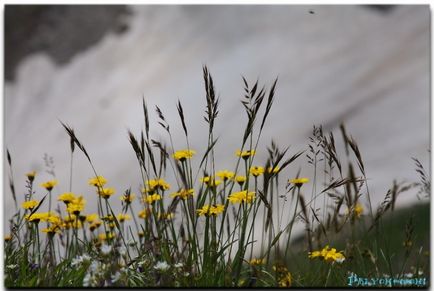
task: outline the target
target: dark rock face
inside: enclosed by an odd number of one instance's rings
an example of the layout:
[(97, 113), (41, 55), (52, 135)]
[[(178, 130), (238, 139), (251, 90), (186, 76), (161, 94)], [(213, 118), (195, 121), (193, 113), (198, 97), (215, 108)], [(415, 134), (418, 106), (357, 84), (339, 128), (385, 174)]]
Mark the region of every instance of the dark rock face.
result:
[(125, 18), (130, 12), (126, 6), (122, 5), (5, 5), (5, 80), (14, 80), (15, 68), (26, 55), (36, 52), (44, 51), (58, 64), (65, 64), (78, 52), (84, 50), (99, 41), (108, 32), (122, 33), (128, 29)]
[(390, 12), (394, 9), (396, 5), (366, 5), (365, 7), (369, 8), (370, 9), (375, 10), (382, 13), (386, 13)]

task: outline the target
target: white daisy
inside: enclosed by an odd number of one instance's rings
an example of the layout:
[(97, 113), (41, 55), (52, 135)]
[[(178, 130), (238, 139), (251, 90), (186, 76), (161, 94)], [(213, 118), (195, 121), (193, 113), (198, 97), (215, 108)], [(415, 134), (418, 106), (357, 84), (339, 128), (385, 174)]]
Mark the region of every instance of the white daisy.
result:
[(169, 269), (171, 267), (166, 263), (168, 262), (163, 261), (159, 261), (154, 267), (154, 269), (161, 271), (165, 271)]
[(101, 252), (105, 255), (109, 254), (112, 250), (112, 247), (108, 245), (104, 244), (101, 248)]

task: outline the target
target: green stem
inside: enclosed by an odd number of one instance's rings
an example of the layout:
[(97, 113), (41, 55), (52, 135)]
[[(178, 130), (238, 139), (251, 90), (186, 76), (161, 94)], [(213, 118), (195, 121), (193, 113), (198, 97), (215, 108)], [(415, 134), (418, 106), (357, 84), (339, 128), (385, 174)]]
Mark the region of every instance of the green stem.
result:
[(324, 287), (326, 288), (328, 283), (329, 277), (330, 277), (333, 265), (333, 263), (330, 264), (330, 265), (326, 279), (325, 285)]

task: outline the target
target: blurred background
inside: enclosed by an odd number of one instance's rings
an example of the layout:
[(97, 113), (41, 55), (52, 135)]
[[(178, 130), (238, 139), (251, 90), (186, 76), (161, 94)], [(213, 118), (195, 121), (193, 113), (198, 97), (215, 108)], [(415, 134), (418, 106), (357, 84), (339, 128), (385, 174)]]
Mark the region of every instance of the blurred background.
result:
[[(142, 98), (146, 98), (151, 114), (151, 134), (154, 139), (168, 142), (168, 138), (157, 123), (155, 105), (161, 109), (170, 125), (176, 150), (186, 147), (176, 109), (177, 99), (182, 102), (191, 138), (191, 146), (201, 158), (206, 149), (207, 125), (203, 119), (206, 101), (201, 67), (207, 64), (214, 79), (216, 90), (221, 102), (215, 130), (220, 139), (216, 147), (218, 169), (232, 169), (236, 163), (235, 151), (240, 147), (246, 116), (240, 101), (244, 94), (242, 75), (252, 84), (257, 80), (268, 88), (278, 76), (276, 99), (259, 146), (256, 164), (263, 164), (272, 138), (281, 148), (291, 145), (290, 154), (306, 149), (314, 125), (322, 125), (325, 132), (333, 131), (342, 149), (339, 126), (343, 122), (358, 144), (363, 156), (374, 206), (380, 203), (393, 181), (419, 181), (412, 157), (418, 158), (429, 170), (430, 146), (430, 13), (429, 5), (381, 6), (291, 6), (244, 5), (239, 6), (21, 6), (5, 5), (5, 20), (4, 146), (11, 152), (16, 191), (19, 203), (24, 199), (26, 172), (36, 170), (36, 199), (42, 198), (46, 191), (38, 185), (54, 176), (60, 183), (54, 190), (55, 195), (69, 191), (70, 159), (69, 138), (59, 121), (69, 124), (88, 151), (98, 172), (109, 180), (108, 185), (116, 188), (118, 197), (129, 186), (136, 194), (141, 186), (140, 170), (126, 133), (129, 128), (137, 135), (143, 127)], [(73, 166), (73, 192), (83, 194), (88, 201), (87, 212), (96, 212), (95, 190), (86, 183), (94, 174), (84, 155), (76, 149)], [(9, 170), (4, 158), (4, 205), (5, 224), (14, 211), (8, 180)], [(293, 178), (300, 169), (302, 176), (310, 177), (312, 170), (303, 156), (282, 174), (284, 179)], [(398, 198), (398, 206), (418, 202), (414, 193), (407, 193)], [(120, 202), (116, 196), (115, 204), (120, 210)]]

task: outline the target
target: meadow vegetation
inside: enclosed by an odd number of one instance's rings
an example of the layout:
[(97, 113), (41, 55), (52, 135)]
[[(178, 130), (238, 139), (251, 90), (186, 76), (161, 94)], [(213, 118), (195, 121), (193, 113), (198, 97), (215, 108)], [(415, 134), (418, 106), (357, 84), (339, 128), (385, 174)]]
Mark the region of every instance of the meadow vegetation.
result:
[[(157, 106), (158, 123), (167, 135), (168, 142), (154, 139), (150, 134), (151, 122), (146, 101), (143, 100), (143, 130), (139, 133), (128, 132), (130, 144), (137, 158), (136, 168), (142, 180), (128, 189), (116, 189), (114, 183), (104, 178), (104, 169), (95, 169), (91, 156), (71, 126), (62, 123), (70, 142), (71, 165), (63, 168), (73, 172), (72, 159), (77, 153), (85, 156), (94, 174), (88, 181), (90, 192), (84, 195), (71, 192), (57, 193), (56, 188), (60, 180), (38, 181), (38, 172), (27, 172), (26, 194), (22, 195), (16, 188), (13, 177), (13, 160), (8, 150), (9, 184), (16, 212), (9, 220), (11, 226), (4, 238), (4, 278), (6, 287), (93, 287), (116, 286), (139, 287), (347, 287), (351, 273), (361, 278), (391, 278), (409, 283), (429, 276), (429, 224), (412, 211), (399, 215), (400, 227), (392, 229), (387, 217), (393, 216), (397, 199), (403, 192), (416, 193), (419, 200), (429, 200), (430, 179), (421, 163), (415, 158), (416, 170), (422, 179), (411, 183), (393, 181), (380, 205), (373, 205), (371, 197), (384, 194), (370, 192), (362, 155), (355, 140), (342, 125), (338, 136), (323, 131), (321, 126), (315, 126), (304, 150), (292, 153), (288, 148), (281, 149), (272, 140), (265, 149), (258, 146), (275, 98), (276, 79), (268, 91), (257, 83), (251, 84), (243, 78), (245, 96), (240, 100), (247, 119), (238, 147), (219, 154), (214, 147), (219, 141), (214, 129), (219, 115), (219, 102), (210, 73), (205, 66), (203, 72), (205, 87), (205, 121), (208, 125), (207, 142), (202, 148), (191, 148), (185, 112), (179, 101), (177, 107), (185, 141), (173, 141), (170, 127), (161, 109)], [(231, 169), (219, 169), (218, 157), (222, 155), (233, 155), (235, 167)], [(300, 174), (308, 171), (291, 168), (301, 158), (314, 175), (307, 177)], [(258, 151), (267, 153), (266, 163), (259, 163), (255, 158)], [(88, 199), (97, 200), (97, 210), (85, 206)], [(115, 213), (112, 207), (121, 204), (121, 213)], [(338, 149), (338, 141), (343, 145), (342, 154)], [(173, 181), (167, 179), (171, 170)]]

